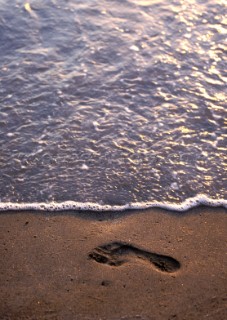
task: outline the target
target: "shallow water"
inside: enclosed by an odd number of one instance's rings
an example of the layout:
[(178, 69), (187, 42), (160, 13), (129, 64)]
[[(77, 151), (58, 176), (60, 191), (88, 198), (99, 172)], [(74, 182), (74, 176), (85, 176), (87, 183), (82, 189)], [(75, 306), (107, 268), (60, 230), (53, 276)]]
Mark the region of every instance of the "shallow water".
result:
[(130, 203), (163, 203), (180, 204), (189, 198), (204, 194), (210, 199), (216, 201), (226, 199), (227, 181), (226, 165), (227, 161), (227, 85), (227, 6), (225, 0), (212, 1), (186, 0), (182, 1), (134, 0), (91, 1), (61, 0), (8, 1), (0, 0), (0, 145), (1, 149), (0, 168), (0, 200), (2, 209), (5, 202), (27, 204), (72, 201), (83, 204), (90, 202), (101, 205), (124, 205)]

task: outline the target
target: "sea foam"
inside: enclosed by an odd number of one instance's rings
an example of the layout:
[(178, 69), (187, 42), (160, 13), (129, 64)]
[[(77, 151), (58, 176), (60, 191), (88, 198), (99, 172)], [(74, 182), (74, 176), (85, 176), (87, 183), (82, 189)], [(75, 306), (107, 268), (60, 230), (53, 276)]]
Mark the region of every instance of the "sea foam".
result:
[(43, 203), (45, 202), (33, 203), (16, 203), (8, 202), (0, 203), (0, 211), (25, 211), (29, 210), (40, 211), (67, 211), (71, 210), (90, 211), (118, 211), (154, 208), (154, 207), (168, 210), (177, 211), (185, 211), (192, 208), (200, 205), (204, 205), (214, 207), (221, 207), (227, 208), (227, 200), (223, 199), (211, 199), (206, 195), (200, 194), (196, 196), (189, 198), (184, 201), (180, 203), (160, 202), (156, 201), (150, 202), (140, 202), (128, 203), (124, 205), (115, 205), (101, 204), (89, 202), (85, 202), (85, 203), (73, 201), (55, 202)]

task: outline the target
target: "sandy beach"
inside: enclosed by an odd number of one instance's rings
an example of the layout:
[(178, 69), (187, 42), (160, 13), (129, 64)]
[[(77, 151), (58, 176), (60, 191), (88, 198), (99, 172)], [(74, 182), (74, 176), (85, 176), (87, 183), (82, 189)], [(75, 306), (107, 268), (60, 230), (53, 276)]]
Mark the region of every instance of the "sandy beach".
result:
[(156, 209), (118, 213), (61, 212), (56, 214), (33, 212), (7, 212), (0, 215), (1, 236), (0, 296), (0, 319), (107, 319), (208, 319), (223, 320), (227, 318), (227, 256), (226, 243), (227, 211), (222, 208), (199, 207), (184, 213), (177, 213)]

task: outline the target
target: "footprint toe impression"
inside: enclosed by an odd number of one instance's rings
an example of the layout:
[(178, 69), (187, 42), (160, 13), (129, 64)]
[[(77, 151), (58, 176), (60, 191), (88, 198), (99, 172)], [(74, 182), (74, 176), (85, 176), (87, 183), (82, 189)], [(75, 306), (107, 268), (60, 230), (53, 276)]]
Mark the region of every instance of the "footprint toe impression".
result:
[(94, 260), (99, 263), (106, 264), (112, 266), (119, 266), (125, 263), (129, 260), (129, 257), (136, 257), (145, 261), (149, 263), (158, 270), (162, 272), (168, 272), (166, 273), (176, 272), (180, 267), (180, 262), (170, 256), (162, 255), (155, 253), (143, 250), (133, 246), (126, 243), (118, 242), (113, 242), (102, 246), (96, 247), (93, 251), (89, 253), (89, 258)]

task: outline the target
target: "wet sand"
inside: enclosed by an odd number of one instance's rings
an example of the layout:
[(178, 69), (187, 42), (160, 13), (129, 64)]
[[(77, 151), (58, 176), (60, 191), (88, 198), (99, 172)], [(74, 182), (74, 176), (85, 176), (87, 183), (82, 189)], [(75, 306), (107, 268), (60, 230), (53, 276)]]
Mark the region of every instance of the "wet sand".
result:
[(107, 213), (69, 212), (65, 213), (11, 212), (0, 214), (0, 263), (0, 319), (117, 319), (214, 319), (221, 320), (227, 319), (227, 211), (221, 207), (216, 209), (201, 207), (182, 213), (176, 213), (158, 209), (120, 213)]

